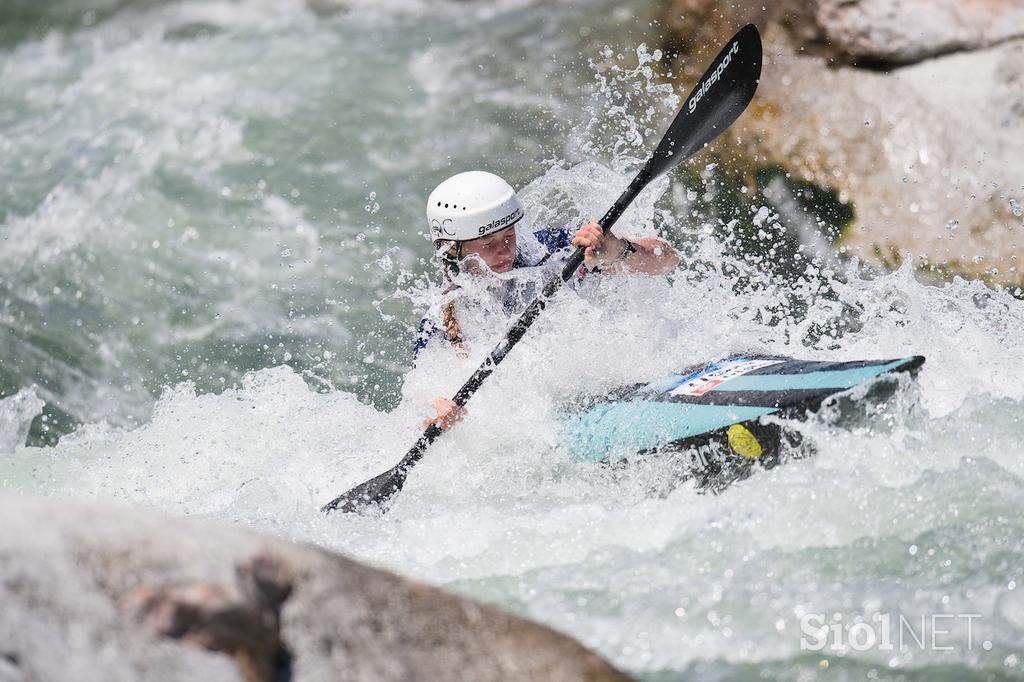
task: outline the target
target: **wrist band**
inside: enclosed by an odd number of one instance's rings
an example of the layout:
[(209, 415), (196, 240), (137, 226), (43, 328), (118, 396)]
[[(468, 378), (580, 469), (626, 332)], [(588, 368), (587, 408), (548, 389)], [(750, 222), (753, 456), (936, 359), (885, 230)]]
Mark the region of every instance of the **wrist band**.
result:
[(633, 243), (628, 240), (622, 239), (625, 245), (623, 250), (611, 263), (615, 263), (625, 259), (630, 255), (637, 252), (637, 248)]

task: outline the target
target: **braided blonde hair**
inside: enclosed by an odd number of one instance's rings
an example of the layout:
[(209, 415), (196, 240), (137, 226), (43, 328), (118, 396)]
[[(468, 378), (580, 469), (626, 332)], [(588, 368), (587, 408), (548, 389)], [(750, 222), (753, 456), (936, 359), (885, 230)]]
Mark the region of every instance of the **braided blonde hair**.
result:
[(444, 305), (442, 316), (442, 324), (444, 325), (448, 339), (455, 348), (457, 356), (465, 358), (468, 355), (465, 350), (461, 327), (455, 315), (454, 309), (455, 301), (453, 300)]

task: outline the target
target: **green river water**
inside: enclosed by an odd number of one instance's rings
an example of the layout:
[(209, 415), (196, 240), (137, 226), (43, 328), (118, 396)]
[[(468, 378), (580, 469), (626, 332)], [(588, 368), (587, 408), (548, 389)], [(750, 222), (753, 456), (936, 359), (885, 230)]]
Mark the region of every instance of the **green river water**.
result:
[[(8, 490), (130, 501), (174, 513), (206, 516), (314, 543), (521, 613), (566, 632), (641, 679), (995, 680), (1024, 678), (1023, 458), (1020, 449), (1024, 396), (1024, 302), (976, 282), (922, 283), (908, 265), (892, 273), (794, 255), (797, 235), (783, 201), (753, 215), (700, 157), (676, 180), (656, 183), (623, 220), (623, 231), (655, 230), (682, 250), (685, 265), (667, 279), (627, 277), (581, 296), (560, 296), (470, 405), (470, 419), (435, 444), (387, 517), (321, 517), (316, 507), (348, 487), (393, 465), (415, 439), (430, 398), (455, 390), (487, 349), (478, 343), (466, 361), (441, 352), (412, 370), (409, 350), (419, 317), (439, 291), (422, 213), (427, 192), (452, 172), (479, 167), (502, 174), (521, 191), (533, 223), (574, 225), (605, 211), (678, 103), (653, 55), (660, 41), (656, 2), (351, 2), (348, 11), (328, 15), (291, 0), (4, 3), (0, 18), (0, 439), (0, 481)], [(927, 356), (926, 366), (871, 418), (843, 430), (820, 418), (798, 426), (817, 452), (707, 496), (666, 482), (671, 468), (656, 458), (620, 472), (572, 461), (562, 435), (563, 413), (574, 397), (636, 382), (737, 349), (823, 359)], [(808, 647), (804, 625), (817, 622), (833, 626), (825, 650)], [(892, 646), (859, 646), (858, 636), (881, 637), (888, 623)]]

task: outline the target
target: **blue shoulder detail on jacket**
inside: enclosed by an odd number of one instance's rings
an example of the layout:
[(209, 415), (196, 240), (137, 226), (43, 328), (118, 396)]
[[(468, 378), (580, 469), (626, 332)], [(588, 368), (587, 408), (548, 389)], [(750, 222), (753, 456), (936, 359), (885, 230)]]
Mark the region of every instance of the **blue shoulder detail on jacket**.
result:
[(447, 339), (447, 333), (443, 330), (428, 316), (423, 318), (420, 322), (412, 351), (414, 365), (419, 353), (425, 348), (433, 338), (438, 337), (443, 339)]
[(554, 253), (570, 247), (571, 243), (571, 238), (568, 230), (560, 227), (548, 227), (535, 232), (533, 237), (547, 249), (548, 253)]

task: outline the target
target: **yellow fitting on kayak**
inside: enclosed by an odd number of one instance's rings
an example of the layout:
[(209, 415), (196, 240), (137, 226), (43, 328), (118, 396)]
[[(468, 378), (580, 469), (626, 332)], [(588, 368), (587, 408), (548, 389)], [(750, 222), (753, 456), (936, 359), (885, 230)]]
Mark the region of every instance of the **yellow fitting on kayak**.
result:
[(740, 424), (734, 424), (727, 429), (727, 434), (728, 442), (733, 452), (740, 456), (750, 459), (755, 459), (761, 456), (763, 449), (760, 443), (751, 431)]

